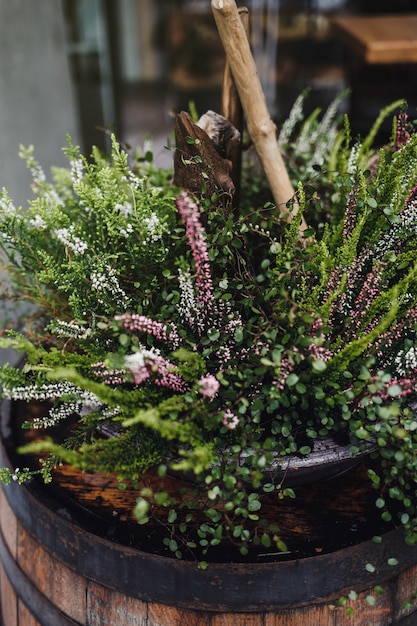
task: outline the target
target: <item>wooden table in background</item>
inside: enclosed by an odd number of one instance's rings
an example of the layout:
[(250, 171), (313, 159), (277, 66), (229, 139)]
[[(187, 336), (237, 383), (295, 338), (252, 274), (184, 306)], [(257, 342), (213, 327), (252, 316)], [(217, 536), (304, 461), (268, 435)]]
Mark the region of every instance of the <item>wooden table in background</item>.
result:
[[(354, 133), (366, 135), (382, 108), (399, 99), (406, 99), (413, 116), (417, 105), (417, 13), (412, 14), (364, 15), (341, 15), (333, 17), (332, 24), (334, 33), (346, 47), (346, 62), (351, 90), (350, 103), (350, 118)], [(391, 119), (387, 119), (381, 129), (378, 141), (386, 142), (391, 130)]]
[(368, 64), (417, 63), (417, 14), (404, 14), (399, 15), (382, 15), (370, 16), (341, 15), (334, 18), (333, 23), (336, 31), (353, 52), (363, 61)]

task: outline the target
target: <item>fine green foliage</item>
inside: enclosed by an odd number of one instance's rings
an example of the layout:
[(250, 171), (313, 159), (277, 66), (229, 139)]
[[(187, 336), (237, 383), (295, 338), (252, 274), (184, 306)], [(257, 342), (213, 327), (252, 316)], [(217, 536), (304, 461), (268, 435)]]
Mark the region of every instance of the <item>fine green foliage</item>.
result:
[[(131, 479), (139, 491), (135, 513), (140, 525), (158, 517), (167, 531), (166, 545), (177, 557), (189, 553), (206, 557), (210, 549), (229, 541), (245, 554), (253, 543), (267, 551), (286, 550), (279, 534), (279, 524), (264, 521), (263, 504), (267, 497), (294, 497), (279, 470), (279, 458), (292, 454), (307, 455), (317, 438), (331, 435), (344, 438), (356, 452), (372, 443), (382, 471), (369, 473), (372, 484), (400, 502), (399, 520), (408, 531), (407, 541), (416, 540), (417, 512), (415, 508), (417, 424), (412, 408), (417, 399), (417, 254), (415, 234), (417, 223), (417, 137), (402, 110), (394, 120), (393, 135), (384, 148), (372, 149), (377, 129), (401, 102), (384, 110), (366, 139), (352, 142), (348, 119), (336, 117), (338, 99), (321, 119), (319, 111), (303, 122), (299, 102), (279, 140), (297, 190), (300, 212), (290, 225), (284, 224), (270, 200), (258, 207), (254, 184), (238, 211), (208, 198), (197, 199), (171, 185), (167, 173), (153, 170), (149, 159), (132, 163), (114, 139), (110, 157), (95, 152), (89, 163), (69, 141), (66, 151), (70, 164), (69, 170), (55, 170), (53, 182), (48, 183), (30, 148), (21, 151), (34, 175), (35, 198), (25, 210), (17, 210), (4, 190), (0, 202), (0, 237), (5, 268), (14, 282), (11, 296), (37, 304), (37, 315), (27, 333), (5, 332), (1, 344), (26, 353), (24, 369), (5, 366), (0, 372), (4, 398), (45, 401), (45, 416), (28, 425), (43, 429), (75, 419), (75, 427), (63, 442), (46, 438), (25, 450), (51, 454), (40, 470), (47, 481), (53, 476), (54, 463), (64, 461), (88, 471), (116, 473), (122, 483)], [(173, 472), (192, 477), (180, 495), (141, 486), (142, 474), (153, 469), (160, 477)], [(300, 242), (299, 223), (302, 213), (311, 227)], [(21, 481), (28, 477), (27, 470), (15, 471), (14, 478)], [(103, 436), (108, 424), (116, 428), (117, 436)], [(387, 502), (377, 499), (386, 519), (389, 513)], [(2, 469), (0, 479), (10, 480), (13, 473)]]
[(92, 164), (82, 156), (70, 141), (66, 150), (70, 163), (70, 169), (53, 169), (54, 184), (48, 183), (41, 167), (34, 158), (33, 147), (21, 149), (21, 155), (33, 174), (35, 197), (26, 210), (17, 210), (4, 189), (0, 199), (2, 226), (1, 247), (4, 253), (4, 269), (13, 278), (14, 292), (61, 320), (79, 320), (90, 327), (95, 318), (118, 311), (131, 310), (133, 296), (135, 309), (159, 293), (164, 280), (161, 272), (170, 264), (170, 253), (174, 255), (175, 239), (171, 234), (175, 220), (175, 190), (166, 183), (163, 192), (149, 176), (136, 174), (128, 165), (127, 155), (114, 141), (111, 162), (95, 149)]

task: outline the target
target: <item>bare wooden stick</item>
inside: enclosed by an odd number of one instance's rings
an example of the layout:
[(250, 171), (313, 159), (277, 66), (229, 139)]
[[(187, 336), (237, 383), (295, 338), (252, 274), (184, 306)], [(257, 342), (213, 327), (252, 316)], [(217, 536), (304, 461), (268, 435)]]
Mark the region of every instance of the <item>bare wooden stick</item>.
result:
[[(269, 114), (263, 90), (259, 78), (244, 27), (240, 18), (235, 0), (211, 0), (211, 6), (218, 30), (225, 52), (240, 98), (245, 116), (249, 134), (254, 144), (279, 211), (288, 222), (293, 218), (286, 208), (288, 200), (295, 199), (295, 192), (290, 180), (278, 146), (276, 134), (276, 127)], [(298, 204), (294, 201), (293, 215), (298, 211)], [(308, 227), (302, 218), (301, 232)]]
[[(229, 64), (226, 59), (223, 79), (222, 94), (222, 115), (239, 131), (242, 137), (243, 123), (243, 111), (239, 96)], [(231, 174), (235, 187), (235, 192), (233, 198), (233, 206), (239, 206), (242, 157), (242, 141), (230, 144), (230, 149), (227, 157), (232, 161), (232, 169)], [(249, 36), (249, 9), (241, 6), (238, 10), (246, 35)]]
[[(243, 111), (239, 96), (230, 66), (226, 58), (223, 81), (222, 92), (222, 115), (231, 122), (234, 127), (242, 133), (243, 117)], [(247, 37), (249, 36), (249, 10), (245, 7), (239, 7), (238, 12), (241, 20)]]

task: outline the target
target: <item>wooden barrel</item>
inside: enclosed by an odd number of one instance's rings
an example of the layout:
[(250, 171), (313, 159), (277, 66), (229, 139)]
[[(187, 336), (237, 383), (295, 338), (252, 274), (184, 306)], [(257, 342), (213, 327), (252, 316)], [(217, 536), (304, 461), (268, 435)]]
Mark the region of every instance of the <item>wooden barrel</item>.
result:
[[(335, 551), (306, 558), (264, 563), (210, 563), (207, 569), (199, 569), (196, 563), (156, 555), (104, 538), (78, 522), (79, 513), (70, 509), (67, 501), (37, 481), (24, 486), (14, 483), (2, 488), (0, 506), (1, 604), (4, 626), (64, 626), (72, 624), (94, 626), (345, 626), (388, 626), (395, 625), (410, 626), (417, 621), (417, 602), (414, 597), (417, 586), (417, 547), (406, 546), (401, 531), (395, 530), (385, 533), (380, 544), (370, 540)], [(11, 464), (8, 437), (3, 439), (1, 466)], [(340, 607), (339, 599), (351, 590), (359, 597)], [(348, 606), (355, 611), (349, 616)], [(374, 589), (381, 586), (384, 593)]]

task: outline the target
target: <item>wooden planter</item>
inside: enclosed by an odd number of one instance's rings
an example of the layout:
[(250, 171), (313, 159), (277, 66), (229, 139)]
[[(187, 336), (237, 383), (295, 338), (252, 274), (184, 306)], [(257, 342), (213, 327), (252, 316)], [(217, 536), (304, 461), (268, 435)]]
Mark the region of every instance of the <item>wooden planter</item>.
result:
[[(34, 481), (24, 487), (14, 483), (2, 489), (0, 507), (1, 601), (4, 626), (63, 626), (68, 624), (111, 626), (305, 626), (385, 626), (397, 624), (410, 626), (417, 621), (417, 605), (413, 597), (417, 587), (417, 548), (407, 546), (400, 531), (394, 530), (384, 535), (381, 544), (368, 540), (353, 546), (307, 558), (265, 563), (211, 563), (206, 570), (200, 570), (195, 563), (159, 556), (103, 538), (79, 522), (80, 512), (42, 484)], [(11, 464), (13, 455), (10, 438), (3, 437), (0, 465)], [(358, 594), (358, 599), (342, 607), (337, 602), (353, 588)], [(374, 592), (374, 586), (383, 586), (384, 594)], [(369, 604), (365, 598), (370, 595), (375, 598), (375, 605)], [(353, 617), (345, 612), (347, 605), (354, 609)], [(84, 480), (81, 472), (75, 482)], [(89, 491), (87, 479), (84, 490)]]

